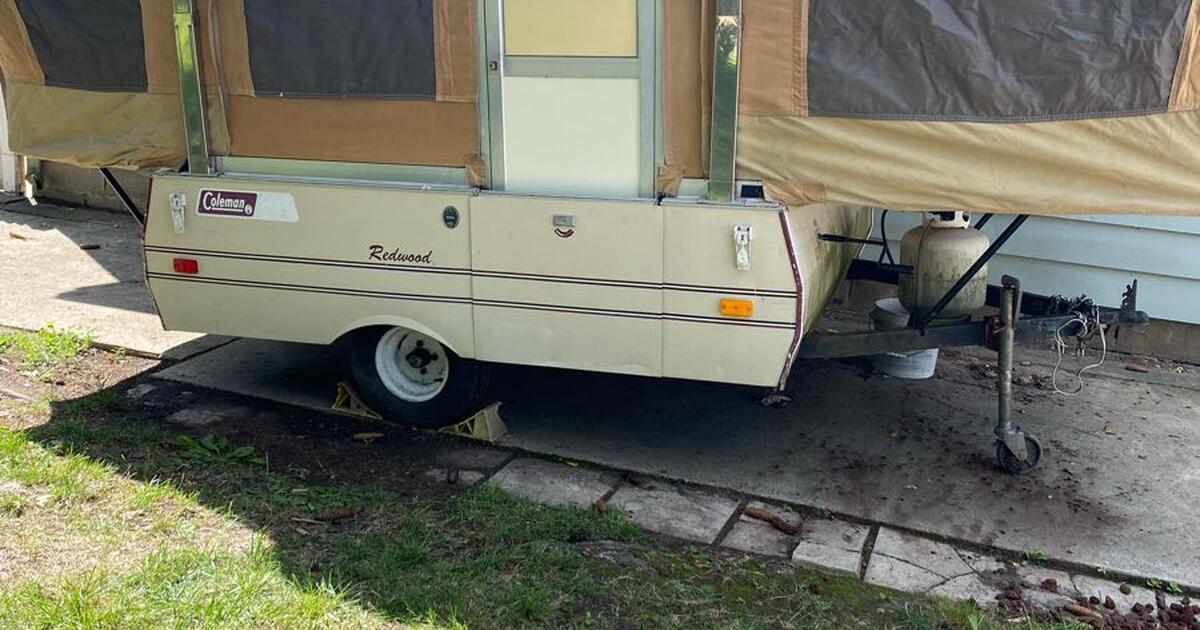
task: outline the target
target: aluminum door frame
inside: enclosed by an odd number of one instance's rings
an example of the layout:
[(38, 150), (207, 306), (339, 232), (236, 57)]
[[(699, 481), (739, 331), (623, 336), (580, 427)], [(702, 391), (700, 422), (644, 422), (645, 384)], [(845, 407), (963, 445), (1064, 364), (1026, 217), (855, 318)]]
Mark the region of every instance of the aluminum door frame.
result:
[(506, 186), (505, 165), (503, 77), (606, 78), (631, 78), (639, 80), (639, 197), (652, 198), (656, 195), (655, 176), (658, 168), (665, 160), (663, 121), (662, 77), (663, 73), (662, 0), (637, 0), (638, 36), (638, 57), (622, 58), (579, 57), (509, 57), (504, 53), (503, 26), (503, 0), (477, 0), (480, 41), (480, 91), (479, 98), (481, 151), (488, 166), (490, 189), (503, 191)]

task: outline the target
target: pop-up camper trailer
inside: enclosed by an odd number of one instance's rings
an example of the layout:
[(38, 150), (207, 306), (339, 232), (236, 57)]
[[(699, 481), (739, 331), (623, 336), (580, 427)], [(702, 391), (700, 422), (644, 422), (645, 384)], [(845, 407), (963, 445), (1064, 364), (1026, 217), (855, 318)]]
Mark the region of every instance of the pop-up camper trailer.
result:
[[(796, 356), (826, 357), (977, 343), (1001, 349), (1000, 460), (1015, 472), (1036, 464), (1039, 447), (1008, 419), (1005, 383), (1014, 337), (1058, 331), (1083, 336), (1144, 319), (1128, 294), (1123, 309), (1078, 308), (1022, 297), (1015, 281), (993, 290), (1001, 315), (974, 321), (961, 319), (986, 299), (986, 262), (1029, 214), (1106, 213), (1200, 214), (1200, 22), (1189, 0), (1075, 0), (854, 2), (825, 0), (0, 0), (0, 60), (14, 151), (90, 167), (156, 168), (145, 228), (146, 272), (164, 324), (167, 328), (316, 343), (353, 335), (353, 369), (360, 392), (378, 411), (420, 425), (445, 425), (469, 410), (484, 361), (783, 387)], [(869, 236), (872, 207), (955, 212), (928, 221), (901, 261), (865, 271), (906, 282), (911, 325), (895, 331), (824, 336), (811, 332), (818, 315)], [(1020, 215), (994, 244), (973, 237), (961, 211)]]

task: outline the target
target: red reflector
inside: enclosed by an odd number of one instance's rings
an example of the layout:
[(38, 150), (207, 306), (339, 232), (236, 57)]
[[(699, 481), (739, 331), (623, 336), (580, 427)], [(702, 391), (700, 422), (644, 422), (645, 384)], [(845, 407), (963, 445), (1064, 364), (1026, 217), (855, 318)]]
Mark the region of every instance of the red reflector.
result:
[(198, 261), (194, 259), (176, 258), (173, 261), (173, 267), (175, 272), (183, 274), (197, 274), (199, 269)]

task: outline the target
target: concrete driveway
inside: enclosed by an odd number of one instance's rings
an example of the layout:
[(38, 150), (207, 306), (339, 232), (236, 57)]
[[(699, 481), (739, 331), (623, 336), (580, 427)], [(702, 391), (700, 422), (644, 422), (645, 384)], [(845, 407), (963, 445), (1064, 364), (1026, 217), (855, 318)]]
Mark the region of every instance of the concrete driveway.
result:
[(0, 205), (0, 327), (38, 329), (51, 323), (60, 328), (73, 328), (90, 331), (98, 343), (157, 357), (182, 358), (229, 341), (225, 338), (163, 330), (144, 282), (140, 227), (127, 215), (41, 203), (36, 208), (21, 200)]

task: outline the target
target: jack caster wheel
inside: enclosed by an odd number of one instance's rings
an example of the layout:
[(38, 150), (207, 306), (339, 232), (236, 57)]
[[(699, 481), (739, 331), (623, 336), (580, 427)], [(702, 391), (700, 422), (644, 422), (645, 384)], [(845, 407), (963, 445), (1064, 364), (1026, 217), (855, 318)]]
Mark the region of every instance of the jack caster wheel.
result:
[(434, 338), (419, 332), (399, 327), (391, 328), (376, 327), (358, 331), (352, 340), (351, 369), (359, 394), (367, 405), (386, 419), (423, 428), (438, 428), (461, 421), (481, 399), (487, 383), (486, 370), (478, 362), (461, 358)]
[(996, 454), (998, 465), (1007, 472), (1014, 475), (1026, 473), (1036, 467), (1040, 461), (1042, 449), (1038, 440), (1031, 436), (1025, 435), (1027, 455), (1026, 461), (1022, 461), (1001, 441), (997, 441)]

